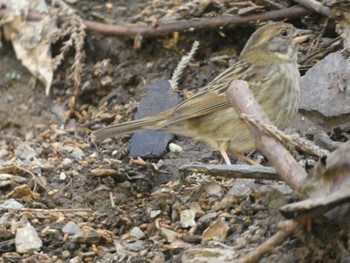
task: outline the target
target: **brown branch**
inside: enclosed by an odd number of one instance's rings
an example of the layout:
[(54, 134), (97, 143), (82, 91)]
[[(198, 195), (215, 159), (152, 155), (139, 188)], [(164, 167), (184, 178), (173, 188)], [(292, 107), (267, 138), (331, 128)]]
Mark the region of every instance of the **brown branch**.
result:
[[(136, 36), (134, 35), (152, 36), (161, 35), (174, 32), (190, 31), (204, 29), (215, 29), (236, 24), (246, 23), (250, 21), (279, 20), (292, 17), (302, 16), (313, 12), (313, 11), (300, 6), (291, 6), (293, 7), (268, 12), (244, 16), (235, 15), (231, 16), (224, 16), (212, 18), (203, 18), (193, 21), (179, 21), (163, 24), (159, 24), (155, 27), (149, 26), (139, 26), (135, 25), (131, 26), (117, 25), (111, 25), (90, 21), (84, 20), (87, 30), (110, 35), (117, 35)], [(31, 10), (28, 12), (27, 19), (35, 21), (40, 20), (44, 17), (39, 13)], [(6, 9), (0, 9), (0, 18), (10, 14), (12, 10)], [(61, 19), (65, 19), (63, 16)]]
[(190, 165), (186, 165), (178, 169), (185, 175), (190, 172), (203, 173), (208, 174), (214, 176), (219, 176), (229, 178), (239, 178), (265, 180), (280, 180), (280, 178), (277, 174), (275, 169), (272, 167), (259, 166), (245, 165), (212, 165), (200, 164), (196, 165), (192, 164)]
[(3, 208), (2, 206), (2, 209), (11, 210), (22, 212), (31, 212), (50, 213), (59, 212), (64, 213), (68, 213), (87, 212), (92, 212), (92, 210), (88, 208), (76, 208), (68, 209), (70, 208), (62, 209), (45, 209), (27, 208), (9, 208), (7, 207)]
[[(257, 128), (251, 125), (247, 125), (255, 141), (256, 145), (263, 153), (274, 167), (281, 178), (295, 190), (297, 190), (307, 175), (305, 171), (296, 161), (280, 142), (273, 138), (263, 133)], [(252, 93), (249, 88), (247, 82), (240, 80), (234, 80), (231, 84), (227, 91), (228, 98), (231, 104), (238, 113), (240, 114), (244, 113), (252, 116), (257, 120), (267, 124), (271, 124), (259, 104), (255, 101)]]

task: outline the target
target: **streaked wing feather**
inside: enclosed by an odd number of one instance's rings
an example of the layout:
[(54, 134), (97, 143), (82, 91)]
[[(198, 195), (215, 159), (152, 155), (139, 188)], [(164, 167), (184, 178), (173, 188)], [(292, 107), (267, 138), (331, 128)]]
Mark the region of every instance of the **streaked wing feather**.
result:
[(238, 62), (232, 67), (226, 70), (205, 86), (197, 93), (177, 106), (174, 110), (172, 116), (161, 126), (166, 126), (182, 121), (201, 116), (230, 107), (230, 105), (226, 97), (226, 90), (233, 79), (241, 79), (250, 82), (250, 88), (254, 90), (255, 82), (258, 80), (256, 72), (262, 73), (260, 76), (265, 73), (264, 69), (259, 69), (258, 71), (247, 63), (243, 62)]

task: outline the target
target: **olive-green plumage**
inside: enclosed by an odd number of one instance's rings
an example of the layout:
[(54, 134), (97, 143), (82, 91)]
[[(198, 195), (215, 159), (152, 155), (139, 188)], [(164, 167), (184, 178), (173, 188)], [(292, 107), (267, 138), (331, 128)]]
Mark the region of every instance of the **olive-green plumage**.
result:
[(129, 133), (141, 130), (153, 130), (168, 131), (180, 135), (191, 137), (205, 142), (211, 146), (214, 150), (242, 152), (254, 147), (254, 142), (245, 124), (239, 119), (237, 114), (230, 105), (226, 96), (226, 91), (232, 80), (239, 79), (246, 80), (256, 99), (262, 107), (269, 118), (278, 128), (285, 129), (298, 111), (300, 100), (300, 76), (297, 65), (297, 52), (294, 39), (295, 35), (295, 28), (290, 24), (278, 22), (266, 25), (258, 29), (250, 38), (242, 51), (238, 62), (226, 70), (188, 99), (171, 109), (154, 116), (144, 118), (104, 128), (93, 132), (93, 136), (97, 140)]

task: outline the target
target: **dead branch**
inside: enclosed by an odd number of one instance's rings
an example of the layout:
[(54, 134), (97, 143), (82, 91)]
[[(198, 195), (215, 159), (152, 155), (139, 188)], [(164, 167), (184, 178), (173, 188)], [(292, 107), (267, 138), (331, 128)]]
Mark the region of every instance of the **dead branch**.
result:
[(312, 217), (318, 217), (335, 207), (341, 205), (350, 201), (350, 194), (347, 192), (337, 192), (323, 197), (313, 198), (308, 199), (294, 203), (286, 205), (280, 208), (280, 212), (287, 218), (291, 218), (296, 216), (296, 215), (308, 213), (312, 213)]
[(280, 180), (280, 178), (277, 174), (275, 169), (272, 167), (257, 166), (247, 165), (212, 165), (201, 164), (197, 165), (186, 165), (180, 168), (180, 171), (184, 174), (196, 172), (197, 173), (203, 173), (208, 174), (214, 176), (219, 176), (227, 178), (240, 178), (249, 179)]
[[(280, 177), (296, 191), (307, 175), (305, 171), (296, 161), (280, 142), (273, 138), (263, 133), (257, 128), (247, 123), (247, 125), (255, 141), (257, 148), (259, 148), (275, 168)], [(239, 114), (245, 113), (245, 114), (253, 116), (257, 120), (271, 125), (271, 123), (266, 116), (258, 103), (254, 99), (254, 97), (248, 86), (247, 82), (240, 80), (234, 80), (231, 84), (227, 91), (228, 98), (231, 104)]]
[[(135, 25), (131, 26), (121, 25), (111, 25), (90, 21), (84, 20), (87, 30), (108, 35), (131, 36), (141, 35), (144, 36), (152, 36), (163, 35), (168, 33), (177, 32), (190, 31), (202, 29), (215, 29), (231, 25), (245, 23), (251, 21), (277, 20), (306, 15), (314, 12), (315, 11), (299, 6), (293, 6), (288, 8), (256, 14), (244, 16), (237, 15), (216, 17), (211, 19), (203, 18), (193, 21), (179, 21), (163, 24), (159, 24), (155, 27), (145, 25), (139, 26)], [(40, 20), (44, 17), (39, 13), (30, 10), (27, 15), (27, 19), (35, 21)], [(0, 9), (0, 18), (10, 14), (12, 10), (6, 9)], [(61, 17), (61, 19), (67, 19), (67, 17)]]
[(88, 208), (76, 208), (68, 209), (70, 208), (64, 209), (45, 209), (27, 208), (8, 208), (6, 207), (1, 209), (12, 210), (22, 212), (28, 212), (51, 213), (59, 212), (64, 213), (69, 213), (86, 212), (92, 212), (92, 210)]

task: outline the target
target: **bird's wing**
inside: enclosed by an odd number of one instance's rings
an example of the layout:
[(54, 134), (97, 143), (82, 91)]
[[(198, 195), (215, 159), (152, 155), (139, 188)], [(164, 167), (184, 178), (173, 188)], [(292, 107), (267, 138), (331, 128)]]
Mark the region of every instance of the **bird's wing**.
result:
[(201, 116), (230, 107), (230, 105), (226, 96), (226, 91), (233, 79), (241, 79), (250, 82), (250, 88), (254, 90), (254, 88), (257, 84), (257, 69), (251, 67), (248, 63), (242, 62), (237, 62), (234, 66), (227, 69), (204, 87), (197, 93), (174, 108), (171, 117), (161, 126), (166, 126), (178, 122)]

